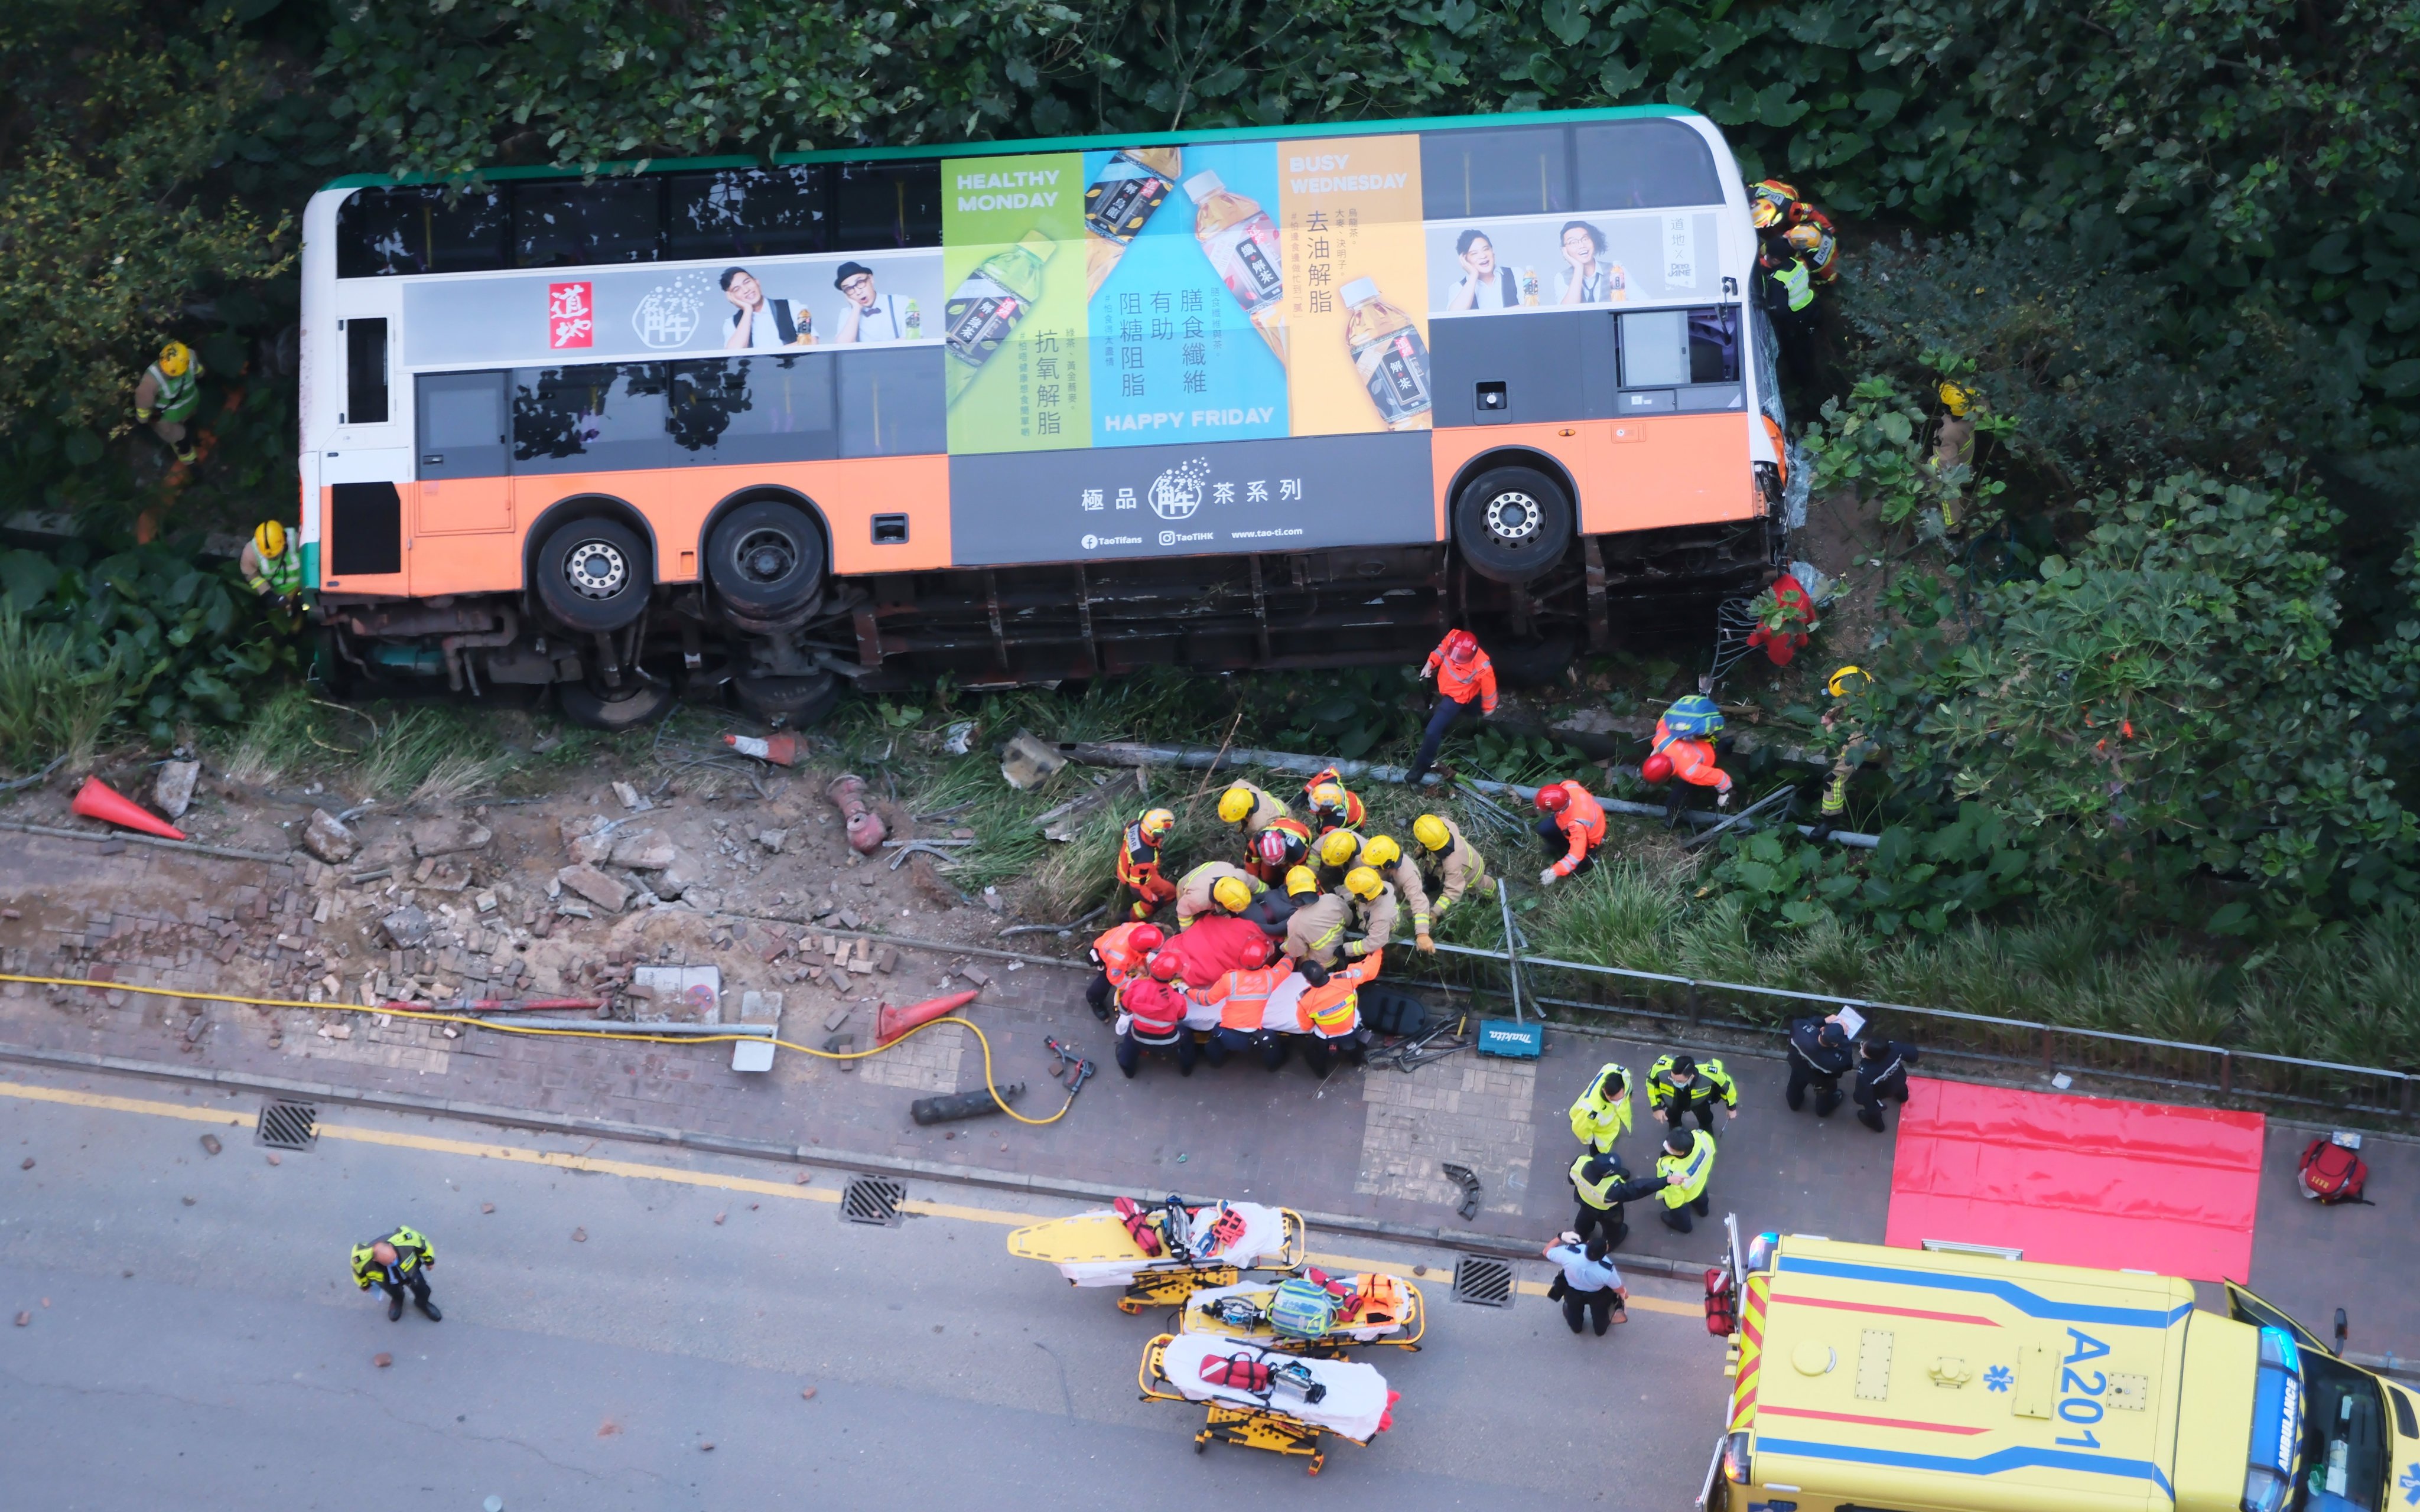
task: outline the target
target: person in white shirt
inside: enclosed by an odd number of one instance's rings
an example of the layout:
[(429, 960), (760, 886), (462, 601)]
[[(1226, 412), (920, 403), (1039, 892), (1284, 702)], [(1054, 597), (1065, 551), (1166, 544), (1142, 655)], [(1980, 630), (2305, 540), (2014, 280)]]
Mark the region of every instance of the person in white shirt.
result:
[(1456, 241), (1457, 259), (1466, 271), (1449, 296), (1449, 311), (1517, 307), (1521, 301), (1515, 276), (1510, 269), (1498, 267), (1492, 240), (1482, 232), (1473, 227), (1461, 233)]
[(1558, 275), (1559, 304), (1626, 302), (1626, 274), (1620, 265), (1602, 262), (1607, 241), (1602, 230), (1589, 222), (1575, 220), (1564, 224), (1560, 234), (1561, 251), (1568, 266)]
[(873, 270), (854, 260), (842, 263), (835, 275), (835, 285), (845, 301), (834, 344), (887, 343), (918, 338), (921, 334), (921, 319), (915, 301), (877, 292)]
[(743, 268), (735, 267), (724, 270), (719, 281), (727, 301), (735, 307), (724, 346), (727, 350), (759, 349), (814, 346), (812, 314), (802, 307), (795, 309), (788, 300), (768, 299), (758, 280)]
[(1593, 1233), (1583, 1246), (1576, 1232), (1567, 1231), (1542, 1251), (1542, 1257), (1562, 1268), (1549, 1293), (1559, 1298), (1565, 1321), (1575, 1335), (1581, 1332), (1583, 1313), (1590, 1314), (1593, 1333), (1602, 1337), (1612, 1323), (1626, 1322), (1626, 1289), (1617, 1270), (1607, 1258), (1603, 1232)]

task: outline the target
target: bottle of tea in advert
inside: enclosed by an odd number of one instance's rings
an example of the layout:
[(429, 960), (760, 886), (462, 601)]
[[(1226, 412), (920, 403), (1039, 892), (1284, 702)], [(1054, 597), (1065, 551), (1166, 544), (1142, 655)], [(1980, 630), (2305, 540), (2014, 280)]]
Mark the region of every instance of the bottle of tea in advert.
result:
[(1280, 300), (1283, 294), (1279, 237), (1271, 218), (1255, 201), (1227, 190), (1218, 173), (1206, 169), (1185, 180), (1185, 189), (1197, 207), (1196, 237), (1204, 253), (1247, 314)]
[(1525, 266), (1519, 270), (1517, 282), (1521, 305), (1527, 307), (1537, 307), (1541, 301), (1541, 281), (1535, 266)]
[(1057, 250), (1057, 243), (1037, 229), (1027, 233), (1016, 245), (1003, 249), (982, 261), (945, 301), (945, 344), (951, 354), (969, 369), (979, 369), (1007, 340), (1013, 329), (1042, 294), (1046, 265)]
[(1433, 406), (1429, 357), (1423, 338), (1409, 316), (1384, 299), (1373, 280), (1365, 277), (1349, 281), (1341, 291), (1348, 311), (1344, 335), (1350, 352), (1382, 420), (1392, 430), (1406, 430), (1425, 426)]

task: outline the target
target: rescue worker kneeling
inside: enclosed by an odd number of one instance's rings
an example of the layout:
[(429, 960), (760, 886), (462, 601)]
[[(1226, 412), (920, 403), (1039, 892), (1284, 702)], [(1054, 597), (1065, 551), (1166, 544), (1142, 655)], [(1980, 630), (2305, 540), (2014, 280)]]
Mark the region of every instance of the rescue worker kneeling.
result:
[(1186, 1024), (1187, 998), (1172, 983), (1178, 964), (1165, 955), (1154, 959), (1150, 975), (1130, 982), (1120, 995), (1121, 1013), (1116, 1026), (1115, 1059), (1123, 1073), (1129, 1078), (1137, 1075), (1145, 1048), (1169, 1050), (1174, 1057), (1181, 1074), (1190, 1076), (1196, 1064), (1198, 1051), (1192, 1029)]
[(1166, 936), (1156, 925), (1129, 922), (1115, 926), (1099, 936), (1090, 949), (1090, 959), (1102, 969), (1086, 988), (1086, 1000), (1095, 1017), (1105, 1023), (1112, 1018), (1122, 988), (1144, 971), (1150, 953), (1162, 946)]
[[(1264, 1011), (1264, 1026), (1274, 1043), (1264, 1047), (1264, 1062), (1273, 1071), (1283, 1065), (1290, 1040), (1300, 1040), (1305, 1064), (1316, 1074), (1325, 1078), (1341, 1059), (1358, 1059), (1365, 1036), (1359, 1021), (1357, 989), (1376, 977), (1383, 955), (1373, 951), (1355, 959), (1348, 966), (1331, 970), (1310, 959), (1297, 963), (1295, 978), (1273, 992)], [(1292, 987), (1293, 980), (1303, 983), (1297, 991)]]

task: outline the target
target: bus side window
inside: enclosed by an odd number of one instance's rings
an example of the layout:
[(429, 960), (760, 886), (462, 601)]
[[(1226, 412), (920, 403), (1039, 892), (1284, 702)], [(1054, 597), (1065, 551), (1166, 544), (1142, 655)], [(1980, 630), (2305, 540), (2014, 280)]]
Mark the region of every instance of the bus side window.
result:
[(834, 358), (818, 356), (749, 358), (676, 363), (674, 368), (669, 424), (673, 443), (695, 461), (724, 463), (764, 463), (825, 459), (840, 455), (834, 411)]
[(845, 349), (838, 356), (840, 455), (849, 457), (942, 454), (947, 448), (942, 347), (935, 347)]
[(456, 193), (441, 186), (359, 190), (338, 208), (336, 242), (337, 274), (343, 278), (423, 273), (492, 270), (508, 267), (509, 203), (501, 190)]
[(516, 265), (525, 268), (653, 261), (661, 255), (663, 183), (660, 177), (602, 178), (585, 185), (577, 180), (521, 183), (514, 193), (513, 238)]
[(822, 167), (794, 166), (768, 170), (754, 168), (670, 175), (666, 177), (665, 256), (675, 259), (742, 258), (824, 252), (829, 240), (828, 173)]
[(1687, 313), (1677, 309), (1623, 313), (1621, 317), (1621, 386), (1626, 389), (1675, 387), (1691, 382), (1691, 353)]
[(1683, 122), (1668, 119), (1644, 119), (1579, 125), (1573, 130), (1578, 210), (1604, 210), (1718, 205), (1724, 201), (1723, 186), (1707, 142)]
[(939, 246), (941, 227), (941, 162), (929, 161), (893, 162), (845, 162), (839, 165), (835, 189), (835, 249), (843, 251)]
[(1692, 309), (1688, 313), (1689, 380), (1697, 384), (1738, 382), (1741, 377), (1738, 311), (1735, 305)]
[(1559, 212), (1571, 208), (1569, 136), (1564, 127), (1427, 131), (1420, 133), (1423, 217), (1430, 221)]
[(353, 425), (383, 424), (390, 418), (387, 320), (382, 317), (355, 317), (346, 321), (347, 379), (347, 404), (339, 422)]
[(666, 466), (671, 460), (666, 399), (668, 376), (662, 364), (632, 363), (515, 369), (511, 405), (513, 471), (517, 473), (618, 471)]

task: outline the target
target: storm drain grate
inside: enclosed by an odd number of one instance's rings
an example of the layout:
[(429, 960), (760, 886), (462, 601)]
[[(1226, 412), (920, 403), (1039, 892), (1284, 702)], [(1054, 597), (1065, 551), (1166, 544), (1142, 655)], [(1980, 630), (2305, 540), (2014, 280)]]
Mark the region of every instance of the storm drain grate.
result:
[(861, 1177), (851, 1180), (844, 1191), (840, 1212), (845, 1222), (877, 1226), (896, 1226), (901, 1218), (900, 1209), (907, 1197), (904, 1183), (885, 1178)]
[(1502, 1308), (1512, 1305), (1514, 1295), (1514, 1278), (1512, 1265), (1504, 1260), (1474, 1256), (1466, 1256), (1458, 1259), (1453, 1275), (1452, 1293), (1455, 1301), (1479, 1305)]
[(317, 1139), (316, 1106), (308, 1103), (271, 1100), (264, 1103), (256, 1123), (256, 1143), (281, 1149), (302, 1150), (312, 1149)]

